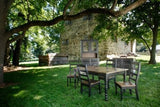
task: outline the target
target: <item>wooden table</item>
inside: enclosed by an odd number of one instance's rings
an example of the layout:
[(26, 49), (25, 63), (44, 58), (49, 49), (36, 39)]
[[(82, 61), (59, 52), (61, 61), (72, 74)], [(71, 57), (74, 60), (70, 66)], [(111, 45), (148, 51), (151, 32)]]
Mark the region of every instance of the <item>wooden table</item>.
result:
[(87, 67), (89, 74), (100, 75), (105, 76), (105, 100), (108, 101), (108, 92), (107, 94), (108, 88), (108, 80), (109, 76), (117, 75), (120, 74), (124, 74), (123, 77), (124, 75), (124, 80), (125, 82), (126, 72), (128, 69), (121, 68), (117, 68), (107, 67), (109, 68), (103, 67), (99, 67), (89, 66)]

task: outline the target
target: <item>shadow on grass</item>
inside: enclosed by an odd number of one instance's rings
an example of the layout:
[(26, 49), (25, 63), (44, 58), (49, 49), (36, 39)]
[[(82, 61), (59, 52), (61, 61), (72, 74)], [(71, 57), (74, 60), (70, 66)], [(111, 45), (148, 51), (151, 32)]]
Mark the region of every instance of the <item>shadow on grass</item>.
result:
[(126, 107), (131, 106), (129, 107), (139, 106), (143, 107), (150, 106), (156, 106), (160, 105), (159, 98), (160, 100), (160, 93), (159, 95), (160, 89), (160, 84), (159, 80), (160, 78), (160, 74), (159, 67), (160, 69), (160, 64), (154, 65), (148, 65), (146, 61), (142, 62), (142, 67), (140, 76), (139, 81), (139, 89), (138, 87), (140, 97), (140, 101), (137, 101), (136, 98), (126, 99), (120, 102), (120, 98), (119, 94), (115, 96), (115, 89), (116, 88), (112, 87), (108, 90), (109, 101), (104, 101), (104, 92), (103, 88), (102, 94), (98, 94), (96, 90), (94, 95), (94, 89), (91, 97), (88, 97), (88, 93), (86, 91), (82, 94), (80, 94), (80, 87), (79, 87), (75, 89), (72, 85), (68, 87), (66, 85), (66, 76), (68, 73), (68, 67), (61, 66), (57, 67), (53, 66), (52, 68), (40, 69), (36, 69), (36, 68), (35, 65), (29, 64), (32, 68), (34, 65), (35, 69), (29, 70), (25, 70), (13, 72), (5, 72), (4, 75), (5, 82), (10, 83), (8, 82), (18, 83), (17, 85), (11, 86), (4, 88), (0, 88), (0, 107), (62, 107), (60, 106), (69, 107), (93, 107), (98, 106), (96, 107), (113, 106), (121, 106)]
[[(45, 106), (48, 104), (46, 103), (51, 104), (53, 100), (52, 98), (55, 98), (60, 95), (63, 91), (66, 92), (66, 85), (64, 85), (65, 83), (66, 75), (61, 75), (62, 71), (64, 72), (65, 70), (65, 68), (58, 68), (54, 69), (40, 69), (32, 70), (20, 71), (14, 72), (4, 73), (5, 82), (7, 83), (11, 82), (15, 83), (19, 83), (17, 85), (8, 87), (6, 88), (0, 89), (0, 105), (1, 107), (5, 106), (20, 107), (27, 105), (28, 107), (37, 106), (35, 105), (43, 107), (43, 105)], [(47, 101), (43, 103), (44, 100), (48, 100)], [(51, 96), (51, 100), (50, 98)]]

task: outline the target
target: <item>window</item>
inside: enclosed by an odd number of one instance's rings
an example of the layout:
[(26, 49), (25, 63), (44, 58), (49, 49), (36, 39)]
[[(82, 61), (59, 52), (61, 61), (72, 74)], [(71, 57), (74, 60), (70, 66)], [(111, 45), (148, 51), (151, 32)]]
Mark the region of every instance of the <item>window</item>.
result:
[(66, 22), (65, 20), (65, 25), (71, 25), (72, 23), (72, 21), (71, 20), (67, 20)]
[(93, 18), (92, 15), (86, 15), (88, 16), (84, 16), (83, 19), (84, 20), (91, 20)]
[(97, 51), (98, 46), (98, 42), (94, 40), (82, 40), (82, 52), (93, 52)]
[(68, 39), (64, 39), (66, 40), (62, 40), (62, 45), (68, 45), (69, 42)]

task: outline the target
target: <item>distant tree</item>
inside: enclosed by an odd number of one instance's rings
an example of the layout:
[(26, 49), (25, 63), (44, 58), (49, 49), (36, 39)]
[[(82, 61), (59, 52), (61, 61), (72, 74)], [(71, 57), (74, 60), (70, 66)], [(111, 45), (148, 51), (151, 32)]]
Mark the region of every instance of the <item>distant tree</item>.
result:
[(158, 37), (160, 37), (159, 33), (158, 33), (160, 30), (160, 1), (156, 0), (148, 0), (145, 4), (133, 10), (125, 15), (123, 21), (124, 22), (126, 27), (125, 28), (126, 32), (130, 34), (129, 39), (137, 39), (139, 41), (141, 40), (145, 44), (149, 51), (150, 55), (149, 65), (150, 64), (156, 64), (155, 53), (156, 55), (156, 45), (158, 42)]

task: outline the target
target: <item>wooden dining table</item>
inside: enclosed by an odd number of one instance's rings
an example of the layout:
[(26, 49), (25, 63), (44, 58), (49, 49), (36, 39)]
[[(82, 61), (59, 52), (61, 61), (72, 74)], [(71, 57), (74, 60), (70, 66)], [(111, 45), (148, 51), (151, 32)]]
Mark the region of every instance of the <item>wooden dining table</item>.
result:
[(108, 101), (108, 84), (109, 76), (114, 76), (119, 74), (123, 74), (124, 78), (124, 82), (125, 81), (126, 75), (126, 73), (128, 69), (123, 68), (119, 68), (107, 67), (109, 68), (105, 67), (103, 67), (97, 66), (99, 67), (95, 66), (89, 66), (87, 67), (89, 74), (92, 74), (100, 76), (104, 76), (105, 78), (105, 100)]

